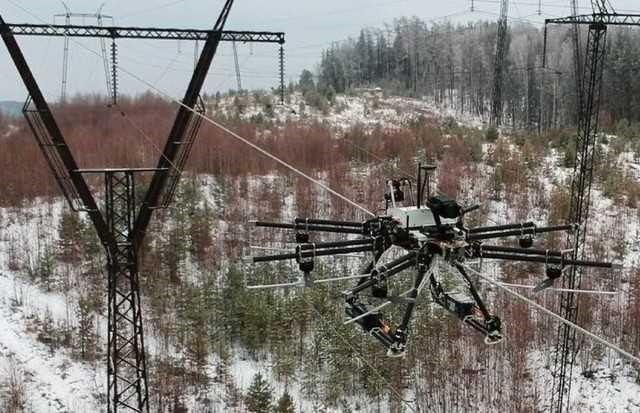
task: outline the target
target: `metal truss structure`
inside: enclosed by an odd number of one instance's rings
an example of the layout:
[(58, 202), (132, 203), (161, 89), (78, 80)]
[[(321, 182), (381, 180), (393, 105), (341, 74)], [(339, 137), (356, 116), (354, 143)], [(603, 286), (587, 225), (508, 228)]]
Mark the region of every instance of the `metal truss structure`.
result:
[[(204, 41), (215, 33), (211, 30), (167, 28), (147, 27), (130, 27), (91, 25), (65, 25), (33, 24), (21, 24), (7, 23), (7, 27), (14, 35), (33, 36), (63, 37), (67, 39), (72, 37), (85, 38), (111, 39), (112, 79), (111, 83), (117, 82), (116, 75), (116, 64), (117, 60), (116, 43), (117, 39), (141, 39), (174, 40)], [(284, 82), (285, 58), (284, 46), (285, 42), (285, 32), (253, 31), (229, 31), (225, 30), (218, 34), (222, 42), (245, 43), (270, 43), (279, 45), (278, 58), (280, 103), (284, 103), (285, 86)], [(113, 102), (117, 94), (117, 84), (112, 84)], [(64, 81), (66, 86), (66, 76)]]
[[(19, 24), (7, 23), (14, 35), (64, 37), (62, 36), (75, 37), (103, 38), (114, 39), (152, 39), (175, 40), (197, 40), (204, 41), (214, 32), (211, 30), (143, 27), (98, 26), (86, 25), (60, 25), (38, 24)], [(230, 31), (226, 30), (221, 32), (220, 41), (263, 43), (270, 43), (285, 44), (285, 32), (253, 31)]]
[[(620, 14), (607, 10), (606, 0), (592, 0), (593, 14), (587, 15), (576, 15), (545, 20), (545, 62), (546, 51), (547, 25), (552, 24), (571, 24), (574, 29), (574, 50), (576, 73), (578, 81), (578, 127), (576, 139), (576, 157), (571, 187), (570, 220), (580, 224), (577, 229), (568, 239), (568, 244), (572, 249), (572, 260), (585, 256), (585, 242), (589, 215), (592, 178), (598, 126), (601, 90), (606, 53), (607, 25), (628, 26), (640, 26), (640, 14)], [(552, 410), (557, 412), (570, 411), (569, 401), (573, 365), (578, 349), (575, 330), (564, 324), (559, 327), (553, 371), (553, 388), (551, 404)], [(574, 291), (567, 291), (562, 293), (560, 301), (560, 315), (575, 324), (578, 316), (579, 302)], [(563, 287), (569, 290), (580, 288), (583, 270), (579, 267), (572, 267), (563, 279)], [(584, 60), (580, 60), (582, 55), (577, 28), (585, 24), (588, 28), (586, 50)]]
[(503, 106), (502, 91), (505, 68), (505, 61), (508, 45), (508, 21), (507, 23), (508, 14), (509, 0), (501, 0), (500, 16), (497, 25), (496, 51), (495, 55), (492, 97), (492, 102), (490, 118), (490, 126), (495, 127), (500, 126), (502, 120)]
[[(15, 38), (13, 30), (0, 16), (0, 34), (26, 88), (29, 96), (23, 112), (41, 150), (71, 208), (88, 213), (107, 255), (108, 293), (108, 412), (128, 411), (149, 412), (149, 395), (138, 269), (138, 255), (154, 209), (165, 207), (170, 203), (197, 134), (201, 118), (195, 114), (204, 108), (198, 105), (199, 95), (223, 35), (223, 29), (234, 0), (227, 0), (212, 30), (204, 32), (204, 45), (156, 168), (140, 169), (132, 168), (110, 169), (79, 169), (74, 157)], [(99, 174), (104, 177), (105, 191), (105, 204), (102, 212), (86, 180), (86, 174)], [(141, 173), (152, 173), (151, 182), (140, 206), (135, 203), (135, 176)]]

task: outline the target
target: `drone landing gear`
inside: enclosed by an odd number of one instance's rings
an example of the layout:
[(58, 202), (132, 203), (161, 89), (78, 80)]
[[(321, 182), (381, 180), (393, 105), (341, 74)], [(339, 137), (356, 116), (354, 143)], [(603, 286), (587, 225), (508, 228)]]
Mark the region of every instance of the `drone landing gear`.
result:
[(382, 314), (376, 311), (371, 311), (364, 304), (357, 302), (357, 299), (353, 298), (347, 302), (346, 313), (352, 320), (363, 328), (365, 332), (374, 337), (384, 345), (387, 350), (387, 355), (393, 357), (401, 357), (404, 355), (406, 346), (406, 336), (402, 331), (398, 330), (392, 334), (391, 327), (384, 319)]
[[(368, 267), (368, 276), (362, 278), (359, 284), (351, 290), (345, 292), (347, 308), (346, 312), (350, 319), (346, 323), (356, 322), (368, 333), (380, 341), (387, 350), (387, 355), (391, 357), (402, 357), (405, 353), (410, 320), (412, 319), (417, 297), (425, 284), (425, 276), (431, 265), (431, 257), (416, 252), (412, 252), (377, 268), (373, 264)], [(393, 297), (388, 295), (387, 279), (407, 268), (417, 264), (418, 268), (418, 274), (414, 281), (413, 287), (398, 296)], [(394, 331), (384, 319), (379, 311), (386, 306), (393, 303), (398, 304), (406, 304), (405, 311), (401, 322)], [(385, 301), (376, 307), (370, 308), (359, 301), (358, 294), (366, 289), (370, 289), (372, 297)]]
[(500, 343), (504, 338), (501, 329), (501, 321), (499, 317), (491, 315), (480, 298), (462, 266), (456, 265), (456, 267), (465, 280), (473, 299), (463, 294), (455, 292), (445, 292), (439, 282), (432, 276), (430, 278), (430, 287), (432, 296), (435, 302), (460, 319), (465, 323), (483, 335), (485, 344), (490, 345)]
[(497, 344), (503, 341), (504, 337), (501, 330), (501, 320), (496, 316), (492, 316), (488, 319), (481, 319), (477, 317), (469, 316), (462, 320), (470, 326), (485, 336), (484, 340), (485, 344), (490, 345)]

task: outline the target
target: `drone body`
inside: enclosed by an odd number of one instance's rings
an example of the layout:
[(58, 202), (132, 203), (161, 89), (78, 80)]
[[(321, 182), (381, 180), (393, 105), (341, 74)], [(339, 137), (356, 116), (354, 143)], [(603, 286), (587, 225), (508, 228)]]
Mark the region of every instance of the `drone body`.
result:
[[(294, 230), (297, 245), (293, 253), (253, 257), (253, 263), (295, 259), (303, 275), (300, 281), (293, 283), (252, 286), (248, 288), (261, 288), (305, 286), (348, 279), (358, 279), (353, 287), (341, 292), (346, 304), (347, 324), (355, 323), (383, 344), (389, 356), (398, 357), (404, 355), (417, 298), (428, 284), (433, 301), (484, 336), (486, 344), (496, 344), (503, 340), (501, 319), (490, 313), (465, 269), (468, 260), (478, 258), (541, 262), (547, 267), (548, 278), (539, 285), (538, 289), (549, 287), (567, 265), (611, 267), (610, 263), (579, 261), (567, 256), (568, 252), (530, 249), (536, 234), (554, 231), (571, 231), (574, 224), (545, 227), (538, 227), (531, 222), (469, 229), (464, 224), (464, 215), (478, 209), (477, 205), (465, 208), (455, 201), (444, 196), (430, 196), (429, 173), (435, 167), (419, 167), (416, 202), (408, 206), (399, 205), (405, 201), (405, 186), (411, 189), (412, 183), (408, 178), (388, 181), (385, 213), (363, 222), (297, 218), (291, 224), (281, 223), (256, 222), (256, 226)], [(371, 261), (359, 275), (318, 280), (311, 276), (316, 258), (363, 252), (371, 253)], [(446, 264), (453, 269), (466, 289), (465, 293), (458, 291), (446, 292), (436, 274), (436, 262)], [(409, 273), (413, 274), (411, 288), (395, 296), (389, 296), (388, 281), (399, 276), (405, 277)], [(327, 242), (310, 242), (309, 233), (323, 232), (358, 235), (358, 239)], [(394, 328), (380, 310), (391, 304), (404, 305), (404, 312), (401, 320)], [(482, 240), (519, 236), (520, 247), (484, 245)], [(403, 250), (405, 254), (384, 264), (380, 263), (382, 255), (393, 246)], [(422, 204), (426, 186), (427, 202)]]

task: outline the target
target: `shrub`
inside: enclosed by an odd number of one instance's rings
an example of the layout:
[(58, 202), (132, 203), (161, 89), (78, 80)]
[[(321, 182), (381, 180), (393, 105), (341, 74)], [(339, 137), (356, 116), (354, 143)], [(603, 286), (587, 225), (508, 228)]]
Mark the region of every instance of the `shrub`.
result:
[(495, 142), (498, 139), (499, 135), (497, 128), (493, 127), (491, 127), (487, 129), (486, 134), (485, 136), (487, 141), (491, 142)]

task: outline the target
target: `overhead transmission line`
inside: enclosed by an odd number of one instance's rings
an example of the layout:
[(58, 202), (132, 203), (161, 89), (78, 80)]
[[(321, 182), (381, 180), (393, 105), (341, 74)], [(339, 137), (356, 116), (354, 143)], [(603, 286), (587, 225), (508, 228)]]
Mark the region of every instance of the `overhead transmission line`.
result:
[(187, 0), (175, 0), (170, 2), (169, 2), (152, 7), (137, 10), (127, 14), (118, 17), (119, 20), (123, 20), (134, 16), (151, 13), (177, 4), (185, 2)]
[[(163, 91), (151, 85), (143, 79), (123, 68), (120, 69), (128, 75), (152, 88), (158, 93), (164, 96), (193, 113), (194, 115), (199, 116), (205, 121), (215, 126), (239, 140), (255, 149), (259, 152), (286, 167), (343, 200), (349, 204), (371, 216), (375, 216), (374, 214), (355, 202), (338, 193), (322, 183), (301, 171), (272, 154), (242, 137), (204, 114), (199, 113)], [(514, 291), (481, 274), (470, 268), (474, 273), (478, 273), (480, 278), (504, 290), (515, 297), (520, 299), (537, 309), (549, 315), (559, 321), (581, 333), (586, 335), (606, 346), (614, 350), (629, 360), (640, 365), (640, 359), (617, 346), (605, 340), (572, 322), (563, 318), (550, 310)]]
[[(371, 216), (375, 217), (374, 213), (343, 195), (339, 193), (290, 164), (274, 155), (206, 115), (199, 112), (130, 71), (124, 67), (120, 67), (121, 71), (178, 105), (182, 107), (233, 137), (251, 147), (265, 156), (271, 159), (344, 201), (355, 208)], [(508, 288), (500, 283), (470, 267), (465, 264), (465, 268), (487, 282), (501, 289), (569, 327), (589, 337), (603, 345), (615, 351), (628, 360), (640, 366), (640, 358), (568, 320), (530, 299)], [(11, 0), (7, 0), (12, 4), (32, 16), (43, 22), (38, 16)], [(72, 40), (83, 48), (99, 57), (100, 53), (79, 42)], [(401, 399), (407, 404), (407, 400)]]
[[(360, 210), (365, 212), (372, 216), (376, 216), (374, 214), (355, 202), (334, 191), (325, 185), (307, 175), (301, 171), (237, 134), (204, 114), (199, 113), (163, 91), (151, 85), (143, 79), (121, 67), (124, 72), (155, 90), (158, 93), (164, 96), (200, 117), (205, 121), (215, 126), (239, 140), (240, 140), (266, 156), (285, 166), (338, 197)], [(592, 338), (602, 344), (616, 351), (631, 361), (640, 364), (640, 359), (617, 346), (601, 338), (576, 324), (565, 319), (537, 303), (514, 291), (483, 275), (472, 269), (470, 270), (486, 281), (501, 288), (515, 297), (521, 299), (539, 310), (544, 312), (559, 321)]]
[(498, 282), (467, 265), (464, 265), (466, 269), (475, 274), (480, 278), (488, 283), (493, 285), (501, 289), (510, 295), (523, 301), (538, 310), (548, 315), (571, 328), (591, 338), (601, 344), (613, 350), (631, 362), (635, 363), (640, 367), (640, 357), (634, 355), (587, 330), (572, 322), (564, 318), (552, 311), (530, 299)]

